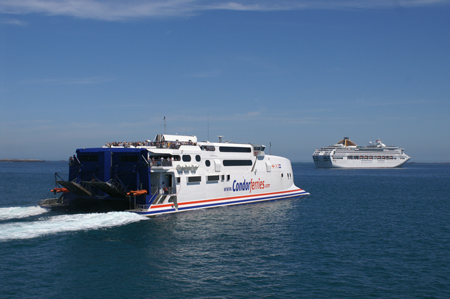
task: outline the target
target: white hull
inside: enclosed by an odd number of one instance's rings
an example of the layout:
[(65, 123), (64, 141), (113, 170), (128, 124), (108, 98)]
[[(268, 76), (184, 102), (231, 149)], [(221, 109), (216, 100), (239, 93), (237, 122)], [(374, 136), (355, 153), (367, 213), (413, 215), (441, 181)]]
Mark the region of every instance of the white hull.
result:
[(334, 145), (317, 149), (313, 154), (313, 160), (317, 168), (389, 168), (400, 167), (411, 158), (405, 154), (404, 149), (393, 146), (385, 146), (379, 139), (375, 145), (365, 146), (358, 146), (346, 137)]
[[(132, 211), (142, 215), (149, 216), (222, 206), (244, 204), (255, 202), (268, 201), (299, 197), (309, 195), (309, 193), (295, 186), (291, 162), (286, 158), (275, 156), (265, 155), (263, 147), (259, 148), (248, 144), (242, 144), (199, 142), (197, 145), (182, 146), (177, 149), (159, 149), (148, 147), (150, 161), (152, 156), (167, 155), (173, 157), (181, 157), (180, 161), (171, 161), (170, 166), (152, 166), (151, 171), (151, 181), (158, 186), (170, 186), (171, 192), (167, 195), (163, 192), (150, 204)], [(241, 148), (248, 148), (248, 152), (233, 152), (221, 151), (222, 147)], [(245, 165), (227, 165), (227, 161), (240, 162), (246, 161)], [(191, 156), (191, 161), (183, 162), (185, 156)], [(204, 150), (206, 146), (216, 150)], [(196, 179), (193, 183), (192, 178)]]
[(328, 160), (327, 161), (319, 159), (314, 161), (316, 167), (321, 168), (391, 168), (400, 167), (410, 159), (406, 159), (386, 160), (350, 160), (344, 159), (336, 161)]
[(152, 205), (148, 210), (132, 211), (136, 213), (147, 216), (152, 216), (164, 214), (175, 213), (192, 210), (210, 208), (233, 205), (246, 204), (265, 201), (269, 201), (285, 199), (293, 199), (302, 197), (310, 194), (300, 188), (295, 188), (290, 190), (250, 195), (249, 194), (245, 195), (216, 198), (207, 198), (181, 202), (176, 205), (172, 203), (156, 205)]

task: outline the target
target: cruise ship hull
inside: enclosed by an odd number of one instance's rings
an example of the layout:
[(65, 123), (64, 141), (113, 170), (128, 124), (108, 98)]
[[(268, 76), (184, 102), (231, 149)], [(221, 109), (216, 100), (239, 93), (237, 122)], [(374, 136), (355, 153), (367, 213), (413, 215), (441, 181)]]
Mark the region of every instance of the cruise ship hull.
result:
[(314, 160), (315, 166), (318, 168), (391, 168), (400, 167), (409, 160), (409, 158), (394, 160), (353, 160), (341, 159), (338, 161), (333, 161), (330, 159), (319, 158), (316, 160)]
[(372, 144), (368, 146), (358, 146), (346, 137), (336, 144), (318, 149), (317, 148), (313, 154), (313, 160), (316, 167), (321, 168), (391, 168), (400, 167), (407, 162), (411, 158), (405, 153), (404, 149), (394, 146), (387, 146), (380, 141), (382, 140), (377, 140), (376, 144)]

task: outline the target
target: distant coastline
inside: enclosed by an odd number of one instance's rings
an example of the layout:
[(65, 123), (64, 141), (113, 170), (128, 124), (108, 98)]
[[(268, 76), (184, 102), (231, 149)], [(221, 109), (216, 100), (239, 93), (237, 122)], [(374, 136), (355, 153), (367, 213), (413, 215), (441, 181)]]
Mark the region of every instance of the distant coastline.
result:
[[(450, 162), (407, 162), (403, 165), (414, 164), (450, 164)], [(295, 164), (314, 164), (314, 162), (297, 161), (291, 163)]]
[(0, 159), (0, 162), (45, 162), (44, 160), (34, 159)]

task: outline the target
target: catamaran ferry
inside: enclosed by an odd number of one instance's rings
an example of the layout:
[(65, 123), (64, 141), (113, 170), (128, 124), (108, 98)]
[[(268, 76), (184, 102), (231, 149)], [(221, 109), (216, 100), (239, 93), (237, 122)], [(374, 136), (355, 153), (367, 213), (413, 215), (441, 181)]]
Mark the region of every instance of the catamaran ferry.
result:
[(52, 190), (55, 194), (60, 192), (61, 196), (41, 201), (40, 206), (53, 209), (80, 210), (94, 211), (103, 210), (129, 211), (148, 216), (205, 208), (300, 197), (310, 194), (295, 186), (291, 162), (286, 158), (265, 154), (263, 145), (243, 144), (223, 142), (220, 137), (218, 142), (197, 142), (197, 136), (189, 136), (160, 134), (156, 136), (154, 141), (109, 143), (100, 148), (87, 148), (77, 149), (75, 155), (69, 159), (69, 180), (64, 180), (59, 174), (55, 173), (56, 188)]
[(313, 159), (316, 167), (323, 168), (389, 168), (398, 167), (407, 162), (410, 158), (405, 152), (403, 148), (392, 146), (387, 146), (380, 141), (382, 140), (377, 140), (375, 144), (370, 143), (370, 146), (358, 146), (346, 136), (336, 144), (318, 149), (317, 148), (313, 154)]

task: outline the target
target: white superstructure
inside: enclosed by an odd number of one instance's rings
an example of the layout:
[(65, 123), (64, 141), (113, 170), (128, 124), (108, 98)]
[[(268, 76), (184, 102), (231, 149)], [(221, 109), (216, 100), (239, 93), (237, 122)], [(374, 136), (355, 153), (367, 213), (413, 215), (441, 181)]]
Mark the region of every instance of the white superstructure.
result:
[(150, 146), (145, 146), (148, 151), (148, 161), (152, 165), (150, 171), (151, 193), (154, 197), (150, 205), (142, 205), (137, 207), (133, 211), (140, 214), (151, 215), (226, 205), (233, 205), (254, 202), (290, 198), (296, 198), (310, 194), (295, 186), (291, 162), (286, 158), (264, 154), (265, 146), (260, 145), (229, 143), (222, 142), (214, 143), (208, 141), (198, 142), (196, 136), (158, 135)]
[(69, 158), (69, 176), (67, 181), (56, 173), (55, 178), (57, 187), (51, 191), (62, 195), (58, 198), (52, 198), (42, 201), (40, 205), (47, 208), (69, 210), (125, 210), (148, 216), (205, 208), (300, 197), (310, 194), (295, 186), (291, 162), (285, 158), (265, 154), (263, 145), (223, 142), (221, 137), (217, 143), (207, 141), (198, 142), (196, 136), (170, 135), (162, 134), (156, 136), (154, 141), (147, 140), (143, 142), (116, 142), (108, 143), (101, 148), (81, 148), (76, 150), (76, 155)]
[(370, 146), (358, 146), (346, 137), (336, 144), (318, 149), (317, 148), (313, 154), (313, 159), (316, 167), (323, 168), (389, 168), (398, 167), (407, 162), (411, 158), (406, 154), (404, 149), (394, 146), (387, 146), (380, 141), (382, 140), (377, 140), (375, 144), (370, 143)]

